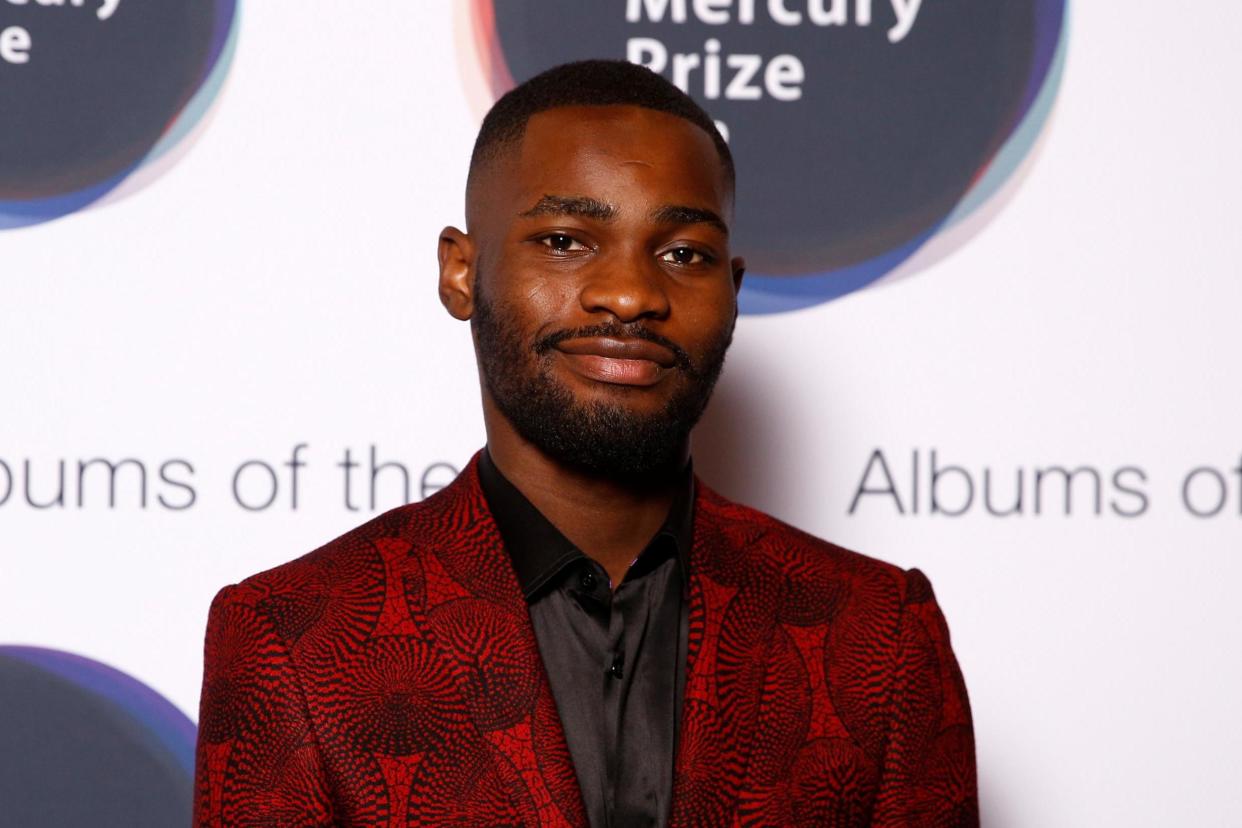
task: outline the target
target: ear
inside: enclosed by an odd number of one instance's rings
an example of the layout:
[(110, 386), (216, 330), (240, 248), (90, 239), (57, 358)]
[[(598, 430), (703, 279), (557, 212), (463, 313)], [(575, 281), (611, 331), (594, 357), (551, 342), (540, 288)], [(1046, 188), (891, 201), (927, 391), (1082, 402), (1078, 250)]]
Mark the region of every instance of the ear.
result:
[(472, 317), (474, 306), (473, 292), (476, 248), (469, 234), (449, 225), (443, 229), (438, 242), (439, 278), (439, 298), (446, 309), (454, 318), (465, 321)]
[(742, 257), (736, 257), (731, 260), (731, 265), (735, 294), (739, 292), (745, 272), (745, 259)]

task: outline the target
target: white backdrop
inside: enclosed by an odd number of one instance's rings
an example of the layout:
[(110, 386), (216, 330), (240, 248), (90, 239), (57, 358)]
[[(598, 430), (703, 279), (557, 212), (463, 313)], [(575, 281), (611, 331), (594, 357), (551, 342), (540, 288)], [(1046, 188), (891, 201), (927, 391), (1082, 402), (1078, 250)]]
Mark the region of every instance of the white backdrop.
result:
[[(710, 485), (818, 535), (929, 574), (945, 612), (974, 707), (984, 825), (1000, 827), (1242, 825), (1242, 603), (1242, 414), (1238, 200), (1242, 187), (1242, 106), (1237, 95), (1242, 6), (1221, 2), (1176, 9), (1155, 0), (1115, 3), (1072, 3), (1069, 58), (1055, 112), (1010, 202), (971, 242), (919, 274), (802, 311), (742, 317), (717, 396), (696, 438), (696, 468)], [(462, 222), (462, 186), (479, 113), (463, 92), (460, 12), (446, 2), (371, 2), (362, 10), (335, 3), (265, 0), (244, 5), (235, 63), (209, 121), (184, 159), (146, 189), (115, 204), (0, 235), (0, 457), (13, 472), (13, 493), (0, 507), (0, 641), (76, 651), (132, 674), (196, 717), (207, 604), (218, 587), (308, 551), (370, 516), (368, 454), (408, 467), (413, 498), (447, 478), (483, 441), (469, 328), (449, 318), (436, 299), (435, 237), (443, 224)], [(1028, 477), (1024, 515), (990, 516), (978, 501), (961, 517), (928, 514), (930, 451), (980, 481), (989, 468), (996, 506), (1010, 502), (1018, 469)], [(1048, 481), (1041, 515), (1032, 514), (1034, 468), (1093, 466), (1104, 476), (1103, 513), (1096, 515), (1083, 478), (1068, 517), (1056, 481)], [(108, 508), (106, 476), (94, 467), (78, 507), (77, 462), (98, 458), (142, 460), (150, 474), (147, 508), (123, 470), (115, 508)], [(271, 507), (253, 512), (235, 502), (233, 472), (249, 459), (271, 463), (280, 484)], [(853, 500), (874, 451), (882, 452), (907, 509), (878, 494)], [(253, 463), (240, 476), (238, 495), (252, 506), (268, 499), (266, 472)], [(66, 461), (66, 505), (39, 511), (23, 499), (27, 475), (36, 502), (54, 496), (58, 461)], [(387, 467), (377, 479), (377, 509), (402, 502), (400, 471)], [(1141, 516), (1123, 517), (1142, 503), (1110, 485), (1121, 467), (1147, 500)], [(941, 479), (939, 497), (954, 507), (964, 498), (960, 473)], [(910, 514), (911, 452), (920, 452), (920, 513)], [(347, 447), (355, 460), (352, 511), (345, 506), (342, 458)], [(169, 476), (194, 486), (192, 507), (186, 489), (159, 482), (160, 464), (178, 459)], [(287, 464), (301, 442), (296, 505)]]

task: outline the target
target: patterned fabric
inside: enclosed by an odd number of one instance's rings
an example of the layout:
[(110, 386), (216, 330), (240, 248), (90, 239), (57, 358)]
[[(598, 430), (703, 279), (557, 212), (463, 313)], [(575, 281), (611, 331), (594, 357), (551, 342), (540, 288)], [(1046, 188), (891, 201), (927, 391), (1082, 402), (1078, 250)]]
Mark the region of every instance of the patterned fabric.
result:
[[(195, 794), (196, 826), (586, 826), (581, 796), (523, 597), (478, 482), (476, 455), (452, 484), (424, 501), (387, 512), (308, 555), (221, 590), (212, 604), (207, 627)], [(690, 634), (685, 709), (675, 764), (673, 826), (977, 826), (973, 733), (966, 691), (942, 616), (926, 577), (850, 552), (719, 495), (695, 478), (694, 543), (690, 561)]]

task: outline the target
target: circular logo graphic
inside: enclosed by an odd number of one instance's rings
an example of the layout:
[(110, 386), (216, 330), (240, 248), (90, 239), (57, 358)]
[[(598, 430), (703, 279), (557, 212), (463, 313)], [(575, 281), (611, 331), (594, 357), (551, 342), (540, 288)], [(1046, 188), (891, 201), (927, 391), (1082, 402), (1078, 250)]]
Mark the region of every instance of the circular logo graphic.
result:
[(0, 130), (0, 230), (35, 224), (128, 195), (156, 178), (186, 150), (225, 77), (237, 36), (237, 0), (164, 0), (155, 4), (130, 0), (64, 0), (60, 2), (9, 0), (0, 4), (0, 112), (4, 113), (4, 128)]
[(735, 157), (738, 174), (734, 242), (749, 264), (739, 304), (745, 313), (779, 312), (823, 303), (884, 279), (891, 280), (923, 268), (958, 245), (999, 208), (1047, 120), (1058, 87), (1066, 46), (1066, 0), (957, 0), (951, 3), (902, 0), (612, 0), (605, 4), (558, 0), (474, 0), (468, 23), (460, 27), (468, 88), (484, 108), (517, 83), (562, 62), (599, 57), (626, 59), (652, 68), (691, 95), (718, 121)]
[(195, 726), (183, 713), (149, 687), (107, 665), (65, 652), (34, 647), (0, 646), (0, 771), (1, 822), (7, 825), (40, 826), (78, 825), (158, 828), (189, 824), (192, 811), (195, 739)]

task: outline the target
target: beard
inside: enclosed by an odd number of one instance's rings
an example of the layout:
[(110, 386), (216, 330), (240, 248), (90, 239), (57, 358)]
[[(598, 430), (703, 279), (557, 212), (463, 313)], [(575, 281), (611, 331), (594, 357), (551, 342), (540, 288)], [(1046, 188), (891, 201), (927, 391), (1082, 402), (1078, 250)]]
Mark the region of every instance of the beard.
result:
[[(635, 483), (674, 473), (682, 466), (682, 451), (705, 408), (721, 372), (737, 318), (711, 342), (702, 357), (694, 361), (679, 345), (645, 327), (642, 322), (621, 323), (615, 319), (603, 324), (559, 331), (532, 342), (525, 342), (503, 306), (495, 306), (481, 289), (484, 280), (475, 276), (475, 309), (471, 322), (484, 383), (498, 409), (522, 437), (558, 463), (590, 475)], [(603, 336), (647, 339), (663, 346), (675, 354), (674, 375), (664, 380), (676, 382), (676, 390), (659, 411), (644, 414), (619, 403), (600, 400), (581, 402), (571, 390), (553, 376), (554, 346), (565, 339)]]

